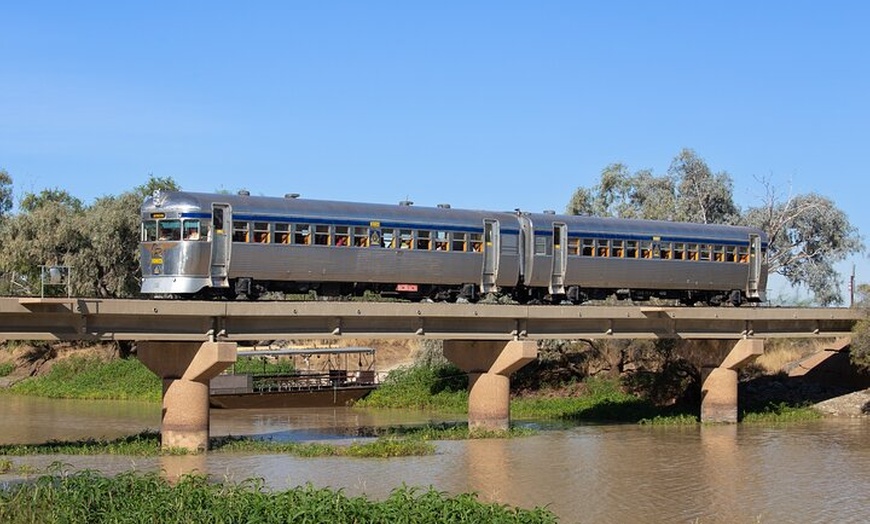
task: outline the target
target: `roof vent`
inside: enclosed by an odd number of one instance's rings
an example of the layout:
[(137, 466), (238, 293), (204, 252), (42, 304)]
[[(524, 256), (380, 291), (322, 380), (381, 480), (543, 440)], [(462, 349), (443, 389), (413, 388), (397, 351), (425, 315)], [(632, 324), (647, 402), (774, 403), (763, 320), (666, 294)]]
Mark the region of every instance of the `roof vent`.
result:
[(450, 209), (451, 207), (451, 205), (447, 203), (440, 203), (442, 204), (437, 204), (437, 207), (441, 209)]
[(413, 205), (414, 203), (413, 201), (407, 200), (402, 200), (404, 201), (400, 201), (399, 204), (401, 206), (408, 207)]
[(238, 193), (239, 196), (243, 196), (245, 197), (250, 196), (250, 192), (246, 190), (239, 190)]
[(287, 193), (283, 196), (287, 199), (298, 199), (300, 196), (300, 194), (298, 193)]
[(554, 210), (544, 210), (543, 213), (546, 214), (550, 215), (554, 215), (556, 214)]

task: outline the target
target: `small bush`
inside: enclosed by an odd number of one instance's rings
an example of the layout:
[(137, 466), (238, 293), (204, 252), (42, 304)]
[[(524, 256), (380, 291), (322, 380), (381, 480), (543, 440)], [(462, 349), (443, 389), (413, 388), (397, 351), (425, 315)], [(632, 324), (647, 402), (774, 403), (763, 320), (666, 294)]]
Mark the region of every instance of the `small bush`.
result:
[(9, 362), (0, 364), (0, 377), (4, 377), (9, 375), (10, 374), (15, 370), (15, 365), (12, 363), (7, 363)]
[(857, 323), (853, 329), (852, 336), (852, 340), (850, 353), (852, 362), (858, 367), (864, 370), (870, 370), (870, 320), (862, 320)]

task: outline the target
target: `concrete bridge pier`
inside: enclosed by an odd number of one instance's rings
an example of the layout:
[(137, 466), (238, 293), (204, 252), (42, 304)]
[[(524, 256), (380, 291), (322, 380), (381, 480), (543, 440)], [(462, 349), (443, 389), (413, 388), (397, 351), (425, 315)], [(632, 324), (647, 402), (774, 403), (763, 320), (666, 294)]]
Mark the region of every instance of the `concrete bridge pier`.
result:
[(137, 345), (137, 356), (145, 366), (163, 380), (163, 403), (161, 427), (161, 444), (163, 448), (182, 448), (195, 453), (208, 450), (209, 432), (209, 381), (236, 361), (236, 344), (228, 342), (208, 342), (202, 343), (180, 342), (142, 342)]
[(508, 430), (510, 421), (510, 403), (509, 394), (511, 374), (538, 357), (537, 342), (528, 340), (498, 341), (444, 340), (444, 356), (469, 375), (469, 399), (468, 422), (470, 430)]
[(702, 366), (701, 422), (737, 423), (738, 419), (738, 370), (753, 361), (759, 356), (763, 354), (764, 343), (762, 339), (740, 339), (718, 364)]

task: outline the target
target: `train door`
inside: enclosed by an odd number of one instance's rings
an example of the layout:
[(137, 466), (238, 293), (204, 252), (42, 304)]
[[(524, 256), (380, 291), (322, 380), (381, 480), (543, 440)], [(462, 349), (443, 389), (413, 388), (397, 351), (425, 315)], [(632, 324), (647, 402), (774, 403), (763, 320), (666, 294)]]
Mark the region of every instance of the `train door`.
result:
[(496, 285), (499, 261), (500, 246), (499, 225), (497, 220), (484, 220), (484, 240), (483, 253), (484, 257), (481, 292), (486, 293), (494, 292), (498, 289)]
[(212, 207), (211, 244), (211, 251), (210, 274), (213, 287), (228, 287), (228, 269), (231, 252), (231, 227), (232, 221), (230, 204), (213, 203)]
[(749, 270), (747, 290), (747, 296), (752, 297), (758, 297), (761, 274), (762, 260), (761, 239), (759, 235), (750, 235), (749, 256)]
[(549, 290), (551, 294), (556, 294), (561, 295), (565, 293), (564, 284), (565, 270), (567, 266), (567, 228), (565, 223), (553, 223), (553, 252), (552, 269)]

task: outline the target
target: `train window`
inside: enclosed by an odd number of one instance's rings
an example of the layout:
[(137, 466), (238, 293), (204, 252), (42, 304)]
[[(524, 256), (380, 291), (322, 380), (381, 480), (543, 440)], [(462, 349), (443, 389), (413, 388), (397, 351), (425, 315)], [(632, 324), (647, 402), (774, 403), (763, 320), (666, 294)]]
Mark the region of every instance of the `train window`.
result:
[(449, 239), (447, 231), (435, 231), (435, 250), (442, 251), (447, 251), (449, 246)]
[(354, 246), (361, 247), (368, 247), (368, 228), (364, 227), (354, 227), (353, 230), (354, 242)]
[(609, 243), (608, 239), (596, 239), (596, 256), (602, 257), (606, 257), (610, 256)]
[(177, 241), (181, 239), (181, 220), (162, 220), (158, 222), (158, 236), (159, 240)]
[(612, 256), (622, 258), (624, 255), (624, 240), (611, 240), (612, 248)]
[(213, 218), (212, 222), (215, 231), (223, 232), (224, 227), (224, 216), (223, 209), (219, 208), (213, 208)]
[(594, 239), (582, 239), (582, 243), (581, 254), (583, 256), (590, 256), (588, 257), (594, 256), (595, 252), (594, 247)]
[(713, 246), (713, 260), (717, 262), (723, 262), (725, 259), (724, 253), (725, 247), (721, 245)]
[(386, 248), (396, 248), (395, 241), (395, 235), (394, 230), (390, 229), (382, 229), (382, 233), (381, 231), (383, 246)]
[(702, 244), (699, 248), (699, 260), (706, 261), (711, 261), (711, 246), (707, 244)]
[(431, 245), (431, 231), (417, 231), (417, 236), (416, 249), (425, 250), (429, 250)]
[(309, 245), (311, 240), (311, 226), (307, 224), (294, 224), (294, 244)]
[(668, 260), (672, 258), (672, 244), (669, 242), (660, 242), (660, 258)]
[(412, 249), (412, 245), (413, 239), (412, 232), (411, 230), (402, 229), (400, 232), (400, 249)]
[(725, 262), (736, 262), (736, 246), (725, 246)]
[(283, 223), (279, 223), (274, 225), (275, 231), (275, 242), (278, 243), (286, 244), (290, 243), (290, 239), (289, 224)]
[(269, 223), (263, 222), (254, 222), (254, 242), (261, 243), (270, 243), (270, 238)]
[(471, 250), (475, 252), (482, 252), (483, 248), (483, 235), (480, 233), (471, 233), (469, 238)]
[(183, 220), (183, 239), (191, 241), (197, 241), (201, 239), (200, 228), (200, 220)]
[(542, 236), (535, 236), (535, 255), (546, 255), (550, 253), (548, 253), (549, 243), (547, 238)]
[(640, 241), (640, 257), (643, 258), (648, 259), (652, 258), (653, 252), (652, 245), (652, 241)]
[(687, 244), (687, 260), (698, 261), (698, 254), (699, 248), (698, 244)]
[(466, 243), (467, 239), (467, 233), (461, 232), (454, 232), (452, 242), (452, 250), (462, 252), (466, 251), (467, 245)]
[(678, 260), (685, 260), (685, 243), (673, 243), (673, 259)]
[(580, 254), (580, 238), (568, 238), (568, 254), (571, 255), (575, 255), (575, 256)]
[(749, 252), (748, 247), (744, 246), (740, 246), (738, 249), (738, 263), (749, 263)]
[(314, 230), (314, 245), (329, 245), (330, 237), (330, 229), (328, 225), (315, 225)]
[(154, 220), (149, 220), (142, 223), (141, 240), (145, 242), (153, 241), (157, 240), (157, 222)]
[(233, 242), (248, 242), (249, 236), (249, 225), (247, 222), (235, 221), (233, 223)]
[(350, 246), (350, 228), (347, 226), (335, 226), (335, 246)]

